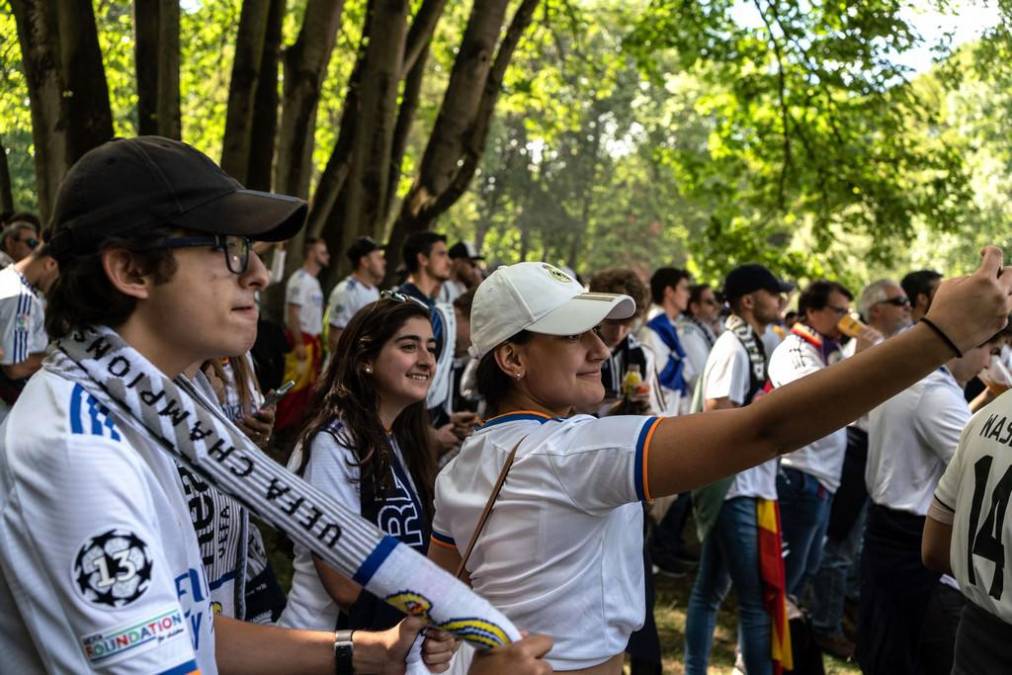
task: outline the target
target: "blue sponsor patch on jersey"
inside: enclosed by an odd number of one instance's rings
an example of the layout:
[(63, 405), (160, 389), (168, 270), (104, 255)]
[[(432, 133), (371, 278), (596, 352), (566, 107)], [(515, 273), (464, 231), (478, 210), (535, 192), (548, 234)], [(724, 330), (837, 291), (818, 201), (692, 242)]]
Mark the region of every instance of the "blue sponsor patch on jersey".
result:
[(109, 409), (88, 393), (84, 389), (80, 384), (75, 384), (71, 392), (70, 415), (71, 431), (72, 435), (89, 435), (109, 438), (115, 441), (121, 440), (121, 436), (116, 426), (111, 418)]

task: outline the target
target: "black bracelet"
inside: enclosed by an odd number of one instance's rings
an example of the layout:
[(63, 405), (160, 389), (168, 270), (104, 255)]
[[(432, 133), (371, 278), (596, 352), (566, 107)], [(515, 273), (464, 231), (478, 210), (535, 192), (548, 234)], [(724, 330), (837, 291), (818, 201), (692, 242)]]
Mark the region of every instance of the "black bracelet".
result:
[(958, 358), (962, 358), (963, 354), (952, 340), (932, 321), (925, 317), (921, 317), (920, 322), (926, 325), (934, 331), (956, 355)]
[(353, 630), (338, 630), (335, 634), (334, 650), (335, 664), (335, 675), (354, 675), (353, 658)]

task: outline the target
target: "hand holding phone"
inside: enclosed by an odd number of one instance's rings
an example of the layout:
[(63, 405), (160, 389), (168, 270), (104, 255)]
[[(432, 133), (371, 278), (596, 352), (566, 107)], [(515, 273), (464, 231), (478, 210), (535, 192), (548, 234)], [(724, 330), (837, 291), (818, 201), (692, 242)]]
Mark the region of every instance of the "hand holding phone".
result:
[(290, 392), (295, 385), (294, 380), (289, 380), (278, 388), (267, 393), (264, 402), (261, 407), (261, 409), (271, 407), (275, 405), (286, 395)]

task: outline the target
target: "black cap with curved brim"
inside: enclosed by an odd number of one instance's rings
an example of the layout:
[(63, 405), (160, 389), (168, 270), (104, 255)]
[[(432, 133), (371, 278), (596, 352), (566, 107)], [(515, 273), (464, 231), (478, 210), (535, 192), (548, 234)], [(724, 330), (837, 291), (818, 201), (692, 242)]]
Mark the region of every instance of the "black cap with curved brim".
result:
[(788, 293), (794, 290), (795, 284), (778, 278), (765, 266), (755, 263), (751, 263), (738, 266), (729, 272), (724, 283), (723, 292), (727, 300), (735, 300), (750, 293), (760, 290), (766, 290), (774, 294)]
[(156, 136), (143, 136), (130, 139), (115, 139), (89, 151), (70, 169), (60, 186), (50, 226), (49, 253), (58, 261), (95, 252), (108, 237), (142, 228), (173, 227), (212, 234), (245, 236), (255, 240), (279, 241), (292, 237), (304, 225), (307, 213), (306, 201), (293, 197), (246, 189), (204, 154), (179, 141)]

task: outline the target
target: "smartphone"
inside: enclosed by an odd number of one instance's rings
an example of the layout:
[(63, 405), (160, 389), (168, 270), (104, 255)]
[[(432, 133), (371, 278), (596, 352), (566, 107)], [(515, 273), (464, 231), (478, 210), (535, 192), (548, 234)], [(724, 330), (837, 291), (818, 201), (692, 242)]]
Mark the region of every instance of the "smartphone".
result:
[(278, 388), (270, 392), (265, 396), (265, 400), (261, 408), (266, 408), (274, 405), (280, 401), (295, 385), (294, 380), (289, 380)]

